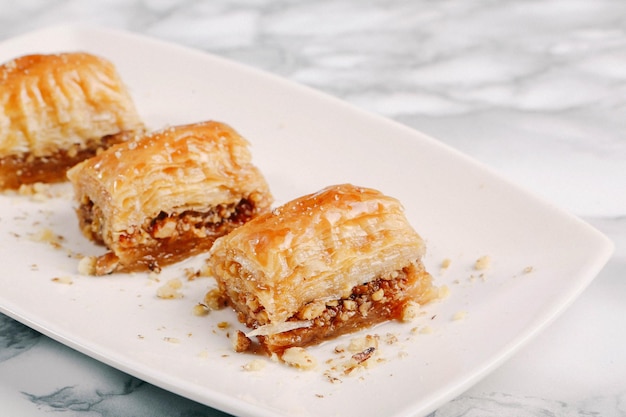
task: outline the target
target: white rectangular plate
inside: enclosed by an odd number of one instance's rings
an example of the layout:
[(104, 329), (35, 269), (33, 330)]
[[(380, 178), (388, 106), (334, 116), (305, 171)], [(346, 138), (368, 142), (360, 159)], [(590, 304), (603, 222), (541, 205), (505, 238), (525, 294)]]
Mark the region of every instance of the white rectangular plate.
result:
[[(425, 307), (424, 314), (409, 324), (390, 323), (309, 349), (319, 365), (312, 371), (300, 371), (261, 357), (261, 370), (244, 370), (256, 357), (232, 352), (227, 334), (239, 326), (232, 311), (224, 310), (200, 318), (191, 314), (194, 306), (214, 284), (210, 278), (187, 281), (184, 269), (201, 265), (202, 256), (165, 269), (157, 280), (147, 274), (117, 275), (101, 278), (78, 275), (76, 254), (103, 253), (79, 234), (70, 188), (59, 187), (55, 196), (44, 201), (17, 195), (0, 195), (1, 311), (86, 354), (165, 389), (232, 414), (244, 416), (422, 416), (462, 392), (501, 363), (566, 308), (602, 268), (612, 251), (612, 243), (591, 227), (510, 184), (469, 158), (422, 134), (291, 82), (200, 52), (130, 34), (82, 27), (55, 27), (0, 43), (0, 62), (28, 53), (80, 50), (102, 55), (115, 63), (150, 128), (214, 119), (230, 124), (251, 142), (254, 161), (267, 177), (278, 204), (331, 184), (346, 182), (376, 188), (403, 201), (410, 222), (428, 243), (426, 263), (439, 285), (449, 287), (449, 297)], [(376, 365), (345, 375), (332, 367), (341, 360), (334, 347), (366, 334), (381, 336)], [(172, 278), (183, 278), (182, 299), (164, 300), (156, 297), (157, 288)], [(489, 255), (490, 268), (480, 271), (473, 269), (476, 258)], [(63, 238), (52, 245), (38, 239), (46, 231)], [(444, 258), (452, 261), (448, 268), (440, 268)]]

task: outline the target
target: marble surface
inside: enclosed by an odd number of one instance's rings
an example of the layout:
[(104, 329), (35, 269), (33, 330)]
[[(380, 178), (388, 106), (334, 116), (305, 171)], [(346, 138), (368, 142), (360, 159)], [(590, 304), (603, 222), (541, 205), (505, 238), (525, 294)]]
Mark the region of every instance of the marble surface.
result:
[[(76, 22), (124, 29), (208, 51), (322, 90), (363, 108), (401, 122), (433, 136), (484, 163), (502, 175), (594, 225), (616, 243), (616, 251), (609, 263), (583, 294), (555, 323), (484, 380), (434, 412), (432, 416), (626, 416), (626, 280), (626, 3), (620, 0), (476, 1), (377, 0), (211, 1), (107, 1), (95, 2), (27, 0), (18, 2), (0, 0), (0, 40), (43, 27)], [(0, 314), (0, 414), (10, 416), (217, 416), (221, 413), (162, 390), (84, 356)]]

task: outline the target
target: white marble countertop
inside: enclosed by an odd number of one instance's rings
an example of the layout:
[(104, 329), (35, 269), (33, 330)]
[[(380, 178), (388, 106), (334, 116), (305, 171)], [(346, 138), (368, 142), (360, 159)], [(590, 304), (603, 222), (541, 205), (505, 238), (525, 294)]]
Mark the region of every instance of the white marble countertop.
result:
[[(463, 394), (436, 410), (433, 416), (626, 416), (626, 143), (626, 3), (620, 0), (476, 1), (451, 0), (436, 2), (423, 0), (255, 1), (113, 1), (92, 2), (31, 0), (18, 2), (0, 0), (0, 40), (43, 27), (75, 22), (120, 28), (204, 50), (308, 85), (425, 132), (488, 165), (507, 178), (591, 223), (614, 241), (617, 249), (606, 267), (570, 309), (497, 370)], [(0, 414), (10, 416), (47, 416), (56, 411), (65, 416), (210, 416), (222, 414), (138, 380), (76, 352), (0, 314)]]

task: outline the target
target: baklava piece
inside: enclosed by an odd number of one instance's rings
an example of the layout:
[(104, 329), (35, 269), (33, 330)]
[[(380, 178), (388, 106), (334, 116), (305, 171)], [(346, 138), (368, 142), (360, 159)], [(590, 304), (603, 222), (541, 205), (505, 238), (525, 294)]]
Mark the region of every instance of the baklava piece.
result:
[(0, 66), (0, 190), (17, 189), (22, 185), (40, 182), (50, 183), (66, 181), (66, 169), (104, 149), (143, 131), (144, 127), (131, 98), (113, 64), (105, 59), (86, 53), (64, 53), (45, 55), (28, 55), (17, 58)]
[(247, 141), (226, 124), (211, 122), (172, 127), (118, 144), (70, 169), (67, 175), (73, 185), (78, 204), (77, 213), (81, 230), (89, 239), (107, 246), (110, 251), (96, 259), (95, 275), (146, 270), (159, 271), (162, 266), (174, 263), (209, 249), (216, 238), (233, 230), (269, 208), (272, 200), (267, 183), (258, 168), (252, 164)]
[(208, 269), (215, 278), (226, 302), (237, 312), (239, 320), (252, 329), (246, 336), (255, 336), (266, 351), (280, 355), (288, 348), (311, 345), (391, 319), (406, 320), (422, 304), (436, 298), (437, 291), (421, 261), (426, 248), (423, 240), (409, 224), (400, 202), (375, 190), (344, 184), (326, 188), (317, 193), (298, 198), (255, 219), (217, 241), (209, 252)]

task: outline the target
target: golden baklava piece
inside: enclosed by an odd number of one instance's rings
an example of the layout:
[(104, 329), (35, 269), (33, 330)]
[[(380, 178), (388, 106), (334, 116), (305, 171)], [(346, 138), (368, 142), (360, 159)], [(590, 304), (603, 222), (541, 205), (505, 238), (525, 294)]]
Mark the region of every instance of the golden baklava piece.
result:
[(62, 53), (45, 55), (28, 55), (17, 58), (0, 66), (0, 190), (17, 189), (22, 185), (43, 182), (47, 183), (65, 181), (67, 169), (103, 149), (128, 138), (138, 132), (143, 132), (143, 124), (128, 91), (112, 63), (100, 57), (85, 53)]
[(216, 238), (222, 236), (269, 209), (272, 199), (268, 185), (260, 171), (252, 162), (248, 142), (229, 126), (218, 122), (209, 121), (195, 124), (175, 126), (118, 144), (70, 169), (67, 175), (73, 185), (78, 204), (77, 213), (81, 231), (91, 240), (105, 245), (110, 251), (97, 258), (94, 273), (100, 276), (111, 273), (149, 270), (159, 271), (162, 266), (174, 263), (209, 249)]
[(316, 193), (300, 197), (256, 218), (217, 241), (209, 252), (208, 269), (217, 281), (221, 297), (237, 312), (239, 320), (252, 329), (246, 336), (255, 336), (266, 351), (280, 355), (288, 348), (307, 346), (389, 320), (408, 320), (419, 306), (434, 299), (438, 293), (421, 260), (425, 251), (424, 241), (410, 225), (398, 200), (371, 189), (343, 184), (326, 188)]

